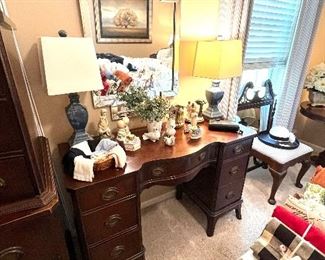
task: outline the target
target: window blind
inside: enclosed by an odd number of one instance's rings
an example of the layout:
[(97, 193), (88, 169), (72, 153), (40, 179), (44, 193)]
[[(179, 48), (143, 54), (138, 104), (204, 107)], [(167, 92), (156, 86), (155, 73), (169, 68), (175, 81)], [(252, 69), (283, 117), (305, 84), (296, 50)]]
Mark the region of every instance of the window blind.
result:
[(263, 68), (267, 68), (286, 64), (295, 30), (296, 22), (300, 8), (301, 0), (254, 0), (249, 23), (248, 35), (246, 44), (244, 61), (246, 69)]

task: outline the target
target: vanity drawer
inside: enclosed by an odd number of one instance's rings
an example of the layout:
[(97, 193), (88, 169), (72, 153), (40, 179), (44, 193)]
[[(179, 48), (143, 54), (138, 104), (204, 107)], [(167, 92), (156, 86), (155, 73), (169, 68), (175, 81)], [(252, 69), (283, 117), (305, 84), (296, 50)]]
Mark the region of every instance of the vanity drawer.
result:
[(136, 193), (136, 184), (135, 175), (131, 174), (125, 176), (110, 180), (90, 186), (86, 188), (79, 190), (77, 194), (80, 208), (82, 212), (95, 208), (99, 206), (105, 205), (113, 202), (128, 195)]
[(6, 158), (7, 159), (0, 159), (0, 167), (1, 171), (0, 178), (0, 205), (3, 205), (25, 199), (31, 198), (37, 194), (34, 188), (31, 180), (29, 176), (25, 159), (23, 156), (14, 158), (10, 159)]
[(233, 160), (229, 159), (229, 160), (223, 162), (220, 174), (219, 181), (219, 186), (223, 186), (228, 184), (230, 183), (234, 183), (244, 178), (246, 173), (246, 168), (249, 157), (248, 155), (242, 155), (244, 156), (237, 157)]
[(216, 160), (216, 150), (215, 145), (210, 145), (191, 155), (186, 157), (182, 157), (169, 160), (162, 160), (148, 163), (143, 166), (141, 170), (142, 180), (145, 183), (149, 183), (154, 182), (157, 180), (162, 180), (175, 175), (179, 175), (180, 172), (185, 172), (192, 169), (200, 164), (214, 159)]
[(108, 238), (113, 235), (123, 230), (131, 227), (137, 225), (137, 202), (136, 197), (125, 201), (121, 202), (114, 205), (103, 208), (92, 213), (86, 214), (82, 216), (82, 220), (84, 227), (86, 239), (88, 244), (92, 244), (105, 238)]
[(116, 259), (127, 259), (138, 254), (142, 250), (141, 239), (141, 232), (137, 230), (130, 233), (124, 235), (112, 240), (106, 242), (95, 247), (89, 248), (90, 256), (90, 260)]
[(249, 152), (251, 148), (252, 143), (252, 139), (248, 139), (245, 141), (238, 142), (228, 145), (224, 148), (223, 157), (224, 160), (230, 158), (236, 157)]
[(243, 178), (236, 183), (232, 183), (226, 186), (220, 187), (217, 193), (216, 208), (217, 210), (222, 208), (234, 202), (235, 202), (241, 198), (244, 181)]

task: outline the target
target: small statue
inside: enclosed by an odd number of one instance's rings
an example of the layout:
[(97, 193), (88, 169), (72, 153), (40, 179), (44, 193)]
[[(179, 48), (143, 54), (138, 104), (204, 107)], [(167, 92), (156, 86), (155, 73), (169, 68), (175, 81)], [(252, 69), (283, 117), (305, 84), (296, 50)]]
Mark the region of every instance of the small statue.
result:
[(120, 142), (124, 142), (128, 134), (128, 131), (126, 127), (126, 123), (124, 122), (123, 118), (119, 120), (118, 119), (117, 125), (118, 129), (117, 133), (117, 137), (116, 139)]
[(184, 107), (179, 105), (176, 105), (177, 110), (176, 113), (176, 128), (180, 128), (184, 126)]
[(158, 127), (159, 126), (153, 126), (152, 131), (147, 133), (144, 133), (142, 136), (143, 140), (152, 140), (150, 141), (155, 142), (160, 139), (160, 131)]
[(128, 125), (129, 123), (129, 118), (125, 115), (117, 122), (118, 130), (117, 135), (117, 139), (118, 141), (123, 143), (125, 150), (129, 151), (133, 151), (137, 150), (141, 148), (141, 143), (140, 138), (131, 133), (131, 132)]
[(192, 105), (190, 101), (188, 101), (188, 103), (186, 107), (186, 110), (187, 114), (186, 112), (185, 122), (190, 123), (191, 119), (190, 121), (190, 115), (192, 107)]
[(176, 125), (175, 120), (174, 118), (170, 118), (168, 122), (168, 126), (166, 131), (166, 135), (164, 137), (164, 141), (166, 145), (171, 146), (175, 145), (175, 136), (176, 132), (175, 127)]
[(101, 109), (100, 112), (100, 119), (98, 125), (98, 133), (101, 138), (113, 138), (113, 136), (109, 127), (107, 116), (107, 110), (105, 109)]
[(197, 139), (201, 138), (201, 130), (197, 123), (198, 113), (196, 112), (195, 105), (194, 107), (193, 105), (191, 115), (190, 113), (191, 123), (189, 128), (190, 136), (191, 134), (191, 139)]
[(196, 100), (196, 102), (195, 100), (196, 104), (200, 105), (199, 106), (198, 118), (197, 119), (198, 123), (204, 122), (203, 113), (203, 105), (206, 104), (206, 101), (202, 100)]

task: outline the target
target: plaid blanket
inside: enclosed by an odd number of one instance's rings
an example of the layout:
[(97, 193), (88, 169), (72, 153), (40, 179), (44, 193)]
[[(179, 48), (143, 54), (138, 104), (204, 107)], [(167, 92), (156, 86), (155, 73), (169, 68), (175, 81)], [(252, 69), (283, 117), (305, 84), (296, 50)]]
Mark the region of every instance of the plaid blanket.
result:
[[(252, 250), (255, 257), (262, 260), (275, 260), (279, 259), (283, 260), (288, 259), (316, 260), (325, 260), (325, 255), (320, 252), (308, 242), (302, 239), (302, 237), (295, 233), (276, 218), (272, 218), (265, 228), (262, 234), (258, 239), (251, 247)], [(292, 258), (295, 256), (296, 258)], [(298, 256), (301, 258), (297, 258)]]

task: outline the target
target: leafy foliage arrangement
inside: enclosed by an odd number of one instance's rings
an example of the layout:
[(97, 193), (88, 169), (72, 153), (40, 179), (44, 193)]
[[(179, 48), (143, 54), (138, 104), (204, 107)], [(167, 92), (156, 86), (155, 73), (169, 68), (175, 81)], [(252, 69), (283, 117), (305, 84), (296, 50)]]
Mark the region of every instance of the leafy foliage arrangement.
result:
[(311, 69), (308, 74), (305, 81), (305, 88), (314, 90), (315, 91), (321, 92), (325, 93), (325, 64), (323, 63), (321, 63)]
[(168, 100), (162, 97), (149, 97), (147, 91), (142, 88), (137, 88), (133, 87), (128, 89), (128, 91), (118, 93), (118, 97), (121, 101), (125, 102), (128, 109), (134, 111), (135, 115), (146, 121), (151, 122), (156, 121), (160, 121), (169, 113), (170, 104)]

